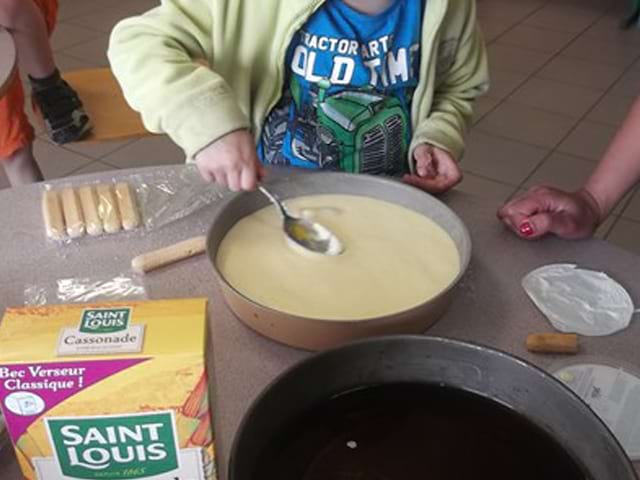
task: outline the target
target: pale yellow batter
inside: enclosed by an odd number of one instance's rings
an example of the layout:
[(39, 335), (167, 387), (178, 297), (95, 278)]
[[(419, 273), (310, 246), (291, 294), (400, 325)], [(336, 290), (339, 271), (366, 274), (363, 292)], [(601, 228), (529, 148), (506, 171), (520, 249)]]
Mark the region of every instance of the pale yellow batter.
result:
[(259, 304), (281, 311), (305, 317), (333, 320), (358, 320), (398, 313), (416, 306), (435, 296), (452, 283), (460, 268), (459, 254), (453, 241), (443, 229), (430, 219), (403, 207), (371, 198), (348, 195), (315, 195), (286, 200), (287, 205), (294, 214), (303, 215), (326, 226), (336, 234), (345, 247), (343, 254), (334, 257), (305, 252), (290, 244), (283, 233), (281, 217), (273, 206), (266, 207), (240, 220), (228, 233), (221, 243), (216, 260), (220, 272), (236, 290)]

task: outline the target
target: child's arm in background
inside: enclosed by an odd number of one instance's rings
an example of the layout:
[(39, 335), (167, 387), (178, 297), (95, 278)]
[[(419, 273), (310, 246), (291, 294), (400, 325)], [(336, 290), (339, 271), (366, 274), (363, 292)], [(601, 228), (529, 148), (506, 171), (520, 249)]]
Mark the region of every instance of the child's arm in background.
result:
[[(455, 59), (444, 76), (437, 85), (430, 111), (420, 112), (419, 116), (424, 119), (416, 126), (410, 150), (412, 160), (417, 163), (411, 166), (413, 175), (405, 177), (405, 181), (430, 191), (439, 192), (449, 189), (461, 180), (462, 176), (456, 162), (460, 160), (464, 150), (464, 136), (472, 117), (474, 103), (476, 98), (488, 90), (489, 82), (488, 64), (486, 48), (476, 20), (476, 0), (453, 0), (450, 7), (461, 11), (463, 25), (457, 38), (459, 43), (455, 48)], [(431, 155), (426, 155), (425, 144), (434, 146)], [(440, 40), (448, 40), (445, 36)]]
[(601, 160), (583, 187), (579, 190), (571, 193), (548, 187), (535, 186), (525, 194), (508, 203), (499, 210), (498, 215), (501, 220), (522, 238), (536, 239), (550, 232), (565, 238), (584, 238), (593, 234), (597, 227), (611, 212), (615, 206), (640, 178), (640, 97), (638, 97), (621, 127)]
[[(199, 64), (197, 59), (212, 59), (213, 22), (211, 0), (164, 0), (160, 6), (142, 16), (127, 19), (116, 26), (111, 36), (108, 54), (114, 73), (121, 85), (127, 100), (132, 107), (141, 113), (146, 128), (155, 133), (167, 133), (185, 152), (188, 157), (196, 157), (204, 177), (210, 180), (216, 179), (237, 189), (242, 185), (253, 189), (260, 169), (253, 141), (246, 130), (250, 128), (249, 120), (239, 107), (231, 89), (224, 79), (209, 68)], [(205, 158), (201, 163), (198, 157)]]

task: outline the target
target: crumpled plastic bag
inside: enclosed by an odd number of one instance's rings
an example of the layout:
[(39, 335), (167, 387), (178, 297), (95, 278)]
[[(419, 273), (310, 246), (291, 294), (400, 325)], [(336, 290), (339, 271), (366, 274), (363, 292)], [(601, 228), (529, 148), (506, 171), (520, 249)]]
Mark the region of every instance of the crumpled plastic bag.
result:
[(49, 304), (84, 303), (127, 300), (142, 300), (147, 298), (147, 294), (140, 278), (119, 275), (115, 277), (95, 278), (73, 278), (61, 279), (46, 283), (27, 285), (24, 292), (25, 305), (32, 306), (41, 306)]
[(630, 295), (620, 284), (604, 273), (580, 268), (572, 264), (553, 264), (536, 269), (525, 276), (522, 281), (522, 285), (528, 295), (556, 329), (562, 332), (579, 334), (587, 336), (601, 336), (613, 334), (624, 329), (629, 325), (634, 312), (634, 306)]

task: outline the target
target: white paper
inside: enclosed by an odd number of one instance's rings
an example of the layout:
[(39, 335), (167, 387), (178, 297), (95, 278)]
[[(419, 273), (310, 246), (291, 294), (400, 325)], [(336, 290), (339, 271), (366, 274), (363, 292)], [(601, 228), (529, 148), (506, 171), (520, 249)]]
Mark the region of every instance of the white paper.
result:
[(522, 281), (523, 287), (531, 299), (558, 331), (569, 333), (575, 333), (588, 336), (600, 336), (612, 334), (626, 328), (630, 323), (634, 310), (634, 305), (628, 293), (621, 285), (604, 273), (580, 268), (572, 264), (555, 264), (539, 268), (526, 275)]
[(611, 430), (632, 460), (640, 460), (640, 379), (621, 369), (602, 365), (590, 364), (566, 366), (553, 374), (568, 386), (589, 405)]

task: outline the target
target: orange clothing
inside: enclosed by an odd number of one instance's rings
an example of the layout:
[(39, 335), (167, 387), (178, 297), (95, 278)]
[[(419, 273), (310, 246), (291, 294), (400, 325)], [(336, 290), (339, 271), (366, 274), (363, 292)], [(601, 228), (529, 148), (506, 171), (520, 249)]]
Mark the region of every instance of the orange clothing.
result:
[[(34, 131), (24, 111), (25, 105), (25, 95), (19, 75), (16, 75), (5, 95), (0, 98), (0, 158), (6, 158), (31, 143), (35, 137)], [(30, 0), (35, 2), (42, 12), (50, 34), (52, 33), (56, 22), (58, 7), (58, 0)]]

